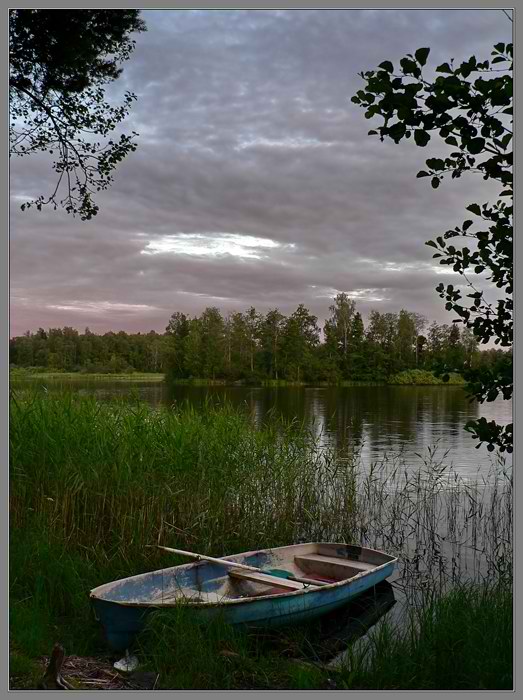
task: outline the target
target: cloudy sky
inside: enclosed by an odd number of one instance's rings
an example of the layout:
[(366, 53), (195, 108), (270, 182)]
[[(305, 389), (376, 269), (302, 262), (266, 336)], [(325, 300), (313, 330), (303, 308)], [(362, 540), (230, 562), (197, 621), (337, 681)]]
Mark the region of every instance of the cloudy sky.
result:
[(344, 291), (352, 296), (365, 319), (371, 309), (395, 311), (405, 308), (444, 323), (453, 320), (433, 288), (441, 281), (457, 283), (456, 276), (435, 265), (425, 241), (464, 221), (466, 204), (494, 200), (498, 188), (476, 176), (445, 182), (435, 191), (427, 180), (414, 177), (426, 158), (442, 154), (442, 147), (420, 149), (408, 141), (397, 145), (366, 135), (372, 124), (349, 98), (364, 85), (357, 72), (373, 69), (384, 59), (395, 61), (421, 47), (431, 47), (429, 67), (451, 59), (488, 58), (494, 42), (511, 40), (512, 25), (500, 10), (440, 10), (270, 10), (143, 11), (148, 32), (137, 35), (136, 49), (112, 93), (132, 90), (139, 97), (124, 128), (139, 131), (138, 149), (119, 166), (112, 188), (98, 197), (101, 212), (89, 223), (73, 219), (62, 211), (19, 211), (20, 197), (50, 194), (56, 182), (45, 158), (14, 159), (11, 164), (10, 264), (11, 278), (11, 334), (66, 325), (98, 332), (113, 330), (162, 332), (174, 310), (198, 316), (206, 306), (217, 306), (224, 312), (255, 306), (260, 312), (276, 307), (288, 315), (302, 302), (323, 322), (334, 294)]

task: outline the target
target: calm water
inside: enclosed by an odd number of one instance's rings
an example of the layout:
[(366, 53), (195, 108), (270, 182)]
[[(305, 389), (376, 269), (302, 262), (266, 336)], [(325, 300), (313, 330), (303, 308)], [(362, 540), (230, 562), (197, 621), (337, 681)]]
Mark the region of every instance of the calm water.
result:
[(476, 441), (463, 428), (466, 421), (482, 417), (503, 424), (512, 422), (512, 403), (499, 399), (490, 403), (470, 402), (462, 387), (404, 387), (382, 386), (317, 388), (309, 387), (284, 387), (274, 388), (167, 386), (162, 383), (142, 381), (125, 382), (120, 380), (54, 380), (13, 381), (13, 386), (28, 385), (45, 386), (49, 392), (66, 387), (83, 394), (92, 394), (101, 400), (136, 395), (154, 405), (179, 405), (187, 402), (200, 407), (207, 399), (218, 403), (227, 401), (248, 411), (258, 426), (271, 412), (302, 422), (313, 431), (322, 445), (328, 445), (343, 451), (351, 448), (360, 450), (363, 463), (368, 464), (382, 459), (385, 454), (401, 452), (405, 464), (419, 464), (419, 454), (426, 455), (429, 448), (437, 444), (439, 458), (448, 450), (445, 462), (466, 478), (472, 479), (489, 468), (494, 458), (484, 447), (476, 449)]

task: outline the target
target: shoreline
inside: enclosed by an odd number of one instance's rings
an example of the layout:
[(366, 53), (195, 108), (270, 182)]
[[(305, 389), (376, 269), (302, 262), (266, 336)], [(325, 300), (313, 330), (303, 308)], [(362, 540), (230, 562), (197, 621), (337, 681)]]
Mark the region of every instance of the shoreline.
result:
[[(429, 377), (429, 381), (359, 381), (343, 380), (335, 383), (323, 382), (296, 382), (285, 380), (264, 380), (253, 382), (248, 380), (204, 379), (179, 379), (171, 380), (170, 384), (174, 386), (203, 387), (217, 386), (227, 388), (335, 388), (385, 386), (397, 387), (404, 386), (435, 386), (439, 387), (452, 386), (458, 386), (465, 387), (466, 381), (457, 374), (448, 382), (444, 382), (433, 376)], [(122, 381), (133, 382), (144, 381), (158, 383), (163, 383), (167, 380), (165, 373), (113, 373), (51, 372), (32, 372), (10, 371), (9, 382), (42, 380), (51, 381), (63, 380), (70, 381)]]

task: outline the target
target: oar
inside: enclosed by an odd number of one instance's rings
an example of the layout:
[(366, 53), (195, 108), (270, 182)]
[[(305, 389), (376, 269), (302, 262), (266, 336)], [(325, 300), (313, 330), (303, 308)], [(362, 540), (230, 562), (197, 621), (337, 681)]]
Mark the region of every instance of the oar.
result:
[[(241, 569), (271, 575), (270, 571), (264, 571), (260, 568), (247, 565), (219, 558), (212, 557), (182, 550), (158, 545), (147, 545), (152, 547), (156, 547), (165, 551), (182, 555), (198, 560), (208, 561), (210, 562), (237, 569)], [(302, 583), (314, 586), (329, 585), (325, 582), (315, 581), (301, 577), (296, 577), (289, 573), (285, 578)], [(278, 574), (272, 574), (276, 577), (283, 578), (282, 574), (283, 570), (278, 570)]]

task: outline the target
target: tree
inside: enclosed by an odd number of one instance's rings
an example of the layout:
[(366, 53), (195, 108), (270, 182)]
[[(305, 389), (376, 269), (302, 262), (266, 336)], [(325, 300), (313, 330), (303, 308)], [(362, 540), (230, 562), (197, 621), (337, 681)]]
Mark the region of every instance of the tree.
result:
[(401, 309), (398, 316), (397, 328), (396, 349), (398, 354), (399, 370), (407, 369), (411, 367), (416, 350), (416, 341), (417, 335), (414, 321), (410, 313), (404, 309)]
[[(390, 60), (382, 62), (376, 70), (361, 73), (367, 89), (359, 91), (351, 100), (366, 109), (365, 116), (369, 119), (379, 114), (385, 123), (368, 133), (390, 138), (396, 143), (412, 137), (417, 146), (425, 147), (433, 135), (439, 136), (453, 150), (445, 157), (426, 160), (427, 170), (418, 171), (417, 177), (429, 177), (433, 187), (437, 188), (446, 173), (457, 179), (466, 173), (480, 173), (485, 180), (492, 179), (500, 183), (499, 199), (493, 204), (470, 204), (466, 209), (481, 221), (480, 230), (475, 229), (473, 220), (469, 219), (426, 244), (436, 249), (433, 257), (462, 275), (468, 294), (453, 285), (438, 285), (437, 290), (447, 310), (452, 310), (460, 317), (454, 321), (471, 329), (480, 343), (493, 342), (507, 348), (512, 346), (512, 262), (513, 258), (512, 193), (512, 44), (497, 43), (494, 47), (491, 59), (479, 62), (474, 55), (455, 68), (453, 60), (436, 67), (437, 77), (429, 81), (422, 75), (431, 49), (422, 48), (400, 60), (400, 69), (396, 73)], [(470, 394), (480, 401), (493, 401), (500, 393), (506, 400), (512, 397), (512, 354), (507, 352), (496, 376), (479, 368), (468, 368), (465, 374)], [(512, 451), (512, 424), (501, 427), (482, 418), (465, 426), (481, 443), (486, 442), (489, 450)], [(480, 275), (503, 292), (504, 296), (495, 303), (488, 301), (476, 282), (470, 279), (471, 274)], [(456, 239), (461, 239), (468, 244), (460, 248)]]
[(225, 343), (224, 322), (219, 310), (217, 307), (207, 307), (202, 314), (200, 318), (202, 367), (204, 377), (210, 377), (214, 380), (223, 370), (225, 362)]
[(311, 314), (304, 305), (300, 304), (294, 313), (286, 319), (282, 341), (282, 352), (286, 376), (293, 381), (301, 381), (305, 379), (304, 374), (311, 364), (312, 354), (319, 343), (319, 329), (317, 325), (317, 317)]
[(348, 357), (348, 379), (360, 381), (368, 378), (368, 367), (365, 349), (366, 340), (365, 339), (365, 331), (363, 321), (360, 313), (356, 312), (353, 320), (349, 342), (350, 344), (350, 349)]
[(186, 355), (187, 351), (186, 344), (186, 339), (189, 334), (190, 325), (186, 315), (180, 312), (176, 312), (171, 315), (167, 328), (166, 326), (166, 333), (170, 340), (167, 363), (169, 376), (177, 379), (186, 377)]
[(137, 148), (132, 138), (137, 135), (133, 130), (132, 135), (121, 134), (118, 140), (101, 143), (96, 138), (106, 138), (127, 115), (136, 95), (125, 91), (123, 103), (115, 108), (104, 101), (105, 85), (115, 80), (121, 73), (120, 63), (129, 58), (136, 42), (130, 38), (131, 33), (145, 31), (145, 26), (137, 10), (71, 10), (17, 9), (10, 11), (9, 25), (10, 31), (10, 154), (17, 156), (25, 156), (44, 151), (54, 156), (53, 168), (58, 175), (56, 187), (48, 197), (42, 195), (21, 205), (22, 210), (33, 205), (39, 210), (46, 204), (52, 204), (55, 210), (60, 204), (69, 214), (79, 214), (82, 220), (91, 219), (99, 210), (93, 199), (94, 193), (108, 188), (112, 181), (112, 173), (117, 164), (130, 152)]
[(414, 325), (416, 335), (415, 346), (416, 367), (418, 366), (419, 360), (419, 354), (422, 349), (424, 344), (426, 340), (422, 334), (423, 331), (427, 324), (427, 319), (424, 315), (414, 312), (410, 312), (410, 316)]
[(281, 337), (285, 318), (276, 308), (268, 311), (261, 325), (260, 332), (261, 343), (265, 368), (269, 378), (278, 380), (280, 347), (281, 345)]
[(248, 337), (250, 368), (251, 376), (254, 372), (254, 363), (255, 357), (258, 347), (262, 317), (255, 309), (254, 307), (250, 307), (244, 315)]
[(202, 377), (204, 371), (202, 358), (203, 332), (201, 320), (197, 318), (193, 318), (189, 324), (189, 331), (184, 342), (185, 350), (184, 361), (186, 374), (190, 378), (195, 378)]
[(347, 356), (349, 345), (349, 339), (353, 318), (355, 311), (355, 303), (346, 293), (342, 292), (335, 297), (335, 303), (329, 307), (332, 321), (337, 333), (339, 346), (343, 357)]
[(336, 295), (334, 304), (329, 307), (331, 314), (325, 329), (330, 339), (334, 344), (338, 351), (339, 363), (343, 373), (346, 374), (347, 370), (347, 358), (349, 350), (349, 342), (355, 310), (355, 301), (351, 299), (343, 292)]

